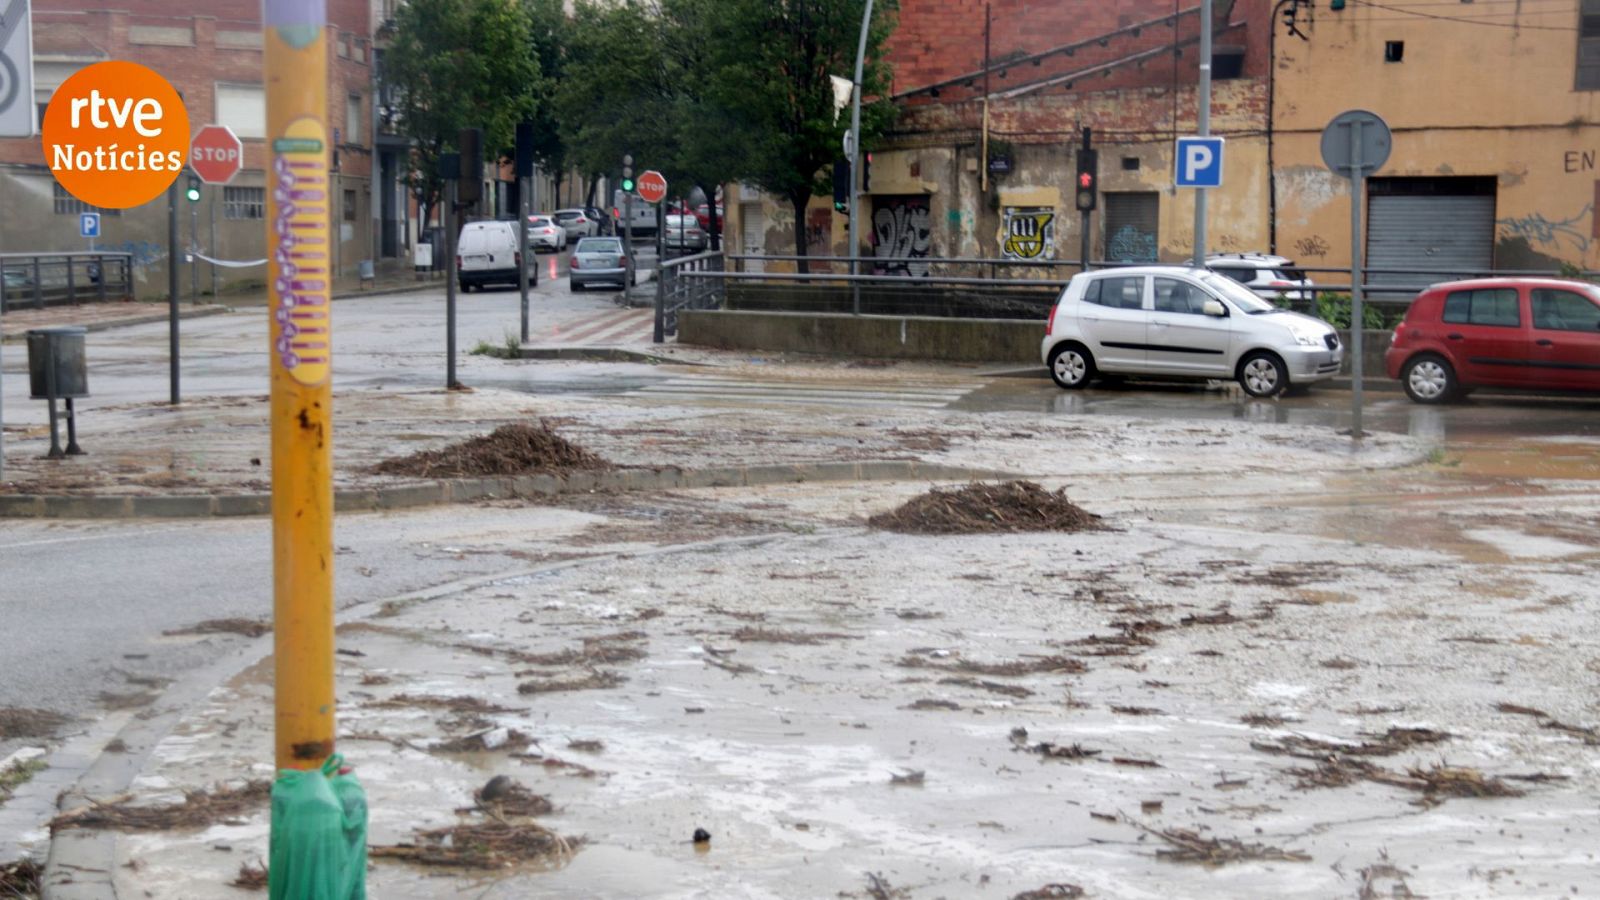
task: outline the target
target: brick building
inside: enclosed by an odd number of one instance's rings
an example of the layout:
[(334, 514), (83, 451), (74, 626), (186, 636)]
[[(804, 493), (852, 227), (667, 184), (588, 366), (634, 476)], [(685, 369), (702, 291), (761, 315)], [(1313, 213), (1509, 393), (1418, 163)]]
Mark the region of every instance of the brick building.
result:
[[(138, 62), (165, 76), (183, 96), (194, 130), (208, 123), (228, 124), (244, 142), (244, 169), (226, 186), (205, 186), (200, 201), (180, 208), (180, 242), (217, 259), (250, 260), (265, 257), (263, 38), (259, 0), (211, 0), (203, 5), (169, 0), (117, 0), (114, 6), (96, 7), (81, 0), (33, 0), (34, 83), (40, 115), (56, 88), (80, 68), (109, 58)], [(329, 121), (334, 133), (336, 260), (341, 276), (352, 277), (360, 260), (374, 258), (371, 0), (328, 0), (329, 78)], [(58, 251), (87, 246), (77, 233), (77, 213), (88, 208), (59, 188), (48, 170), (38, 138), (0, 141), (0, 252)], [(142, 296), (165, 296), (167, 283), (166, 202), (164, 197), (133, 209), (104, 211), (99, 249), (121, 249), (135, 255), (137, 292)], [(227, 268), (201, 263), (179, 272), (182, 292), (239, 289), (264, 282), (265, 267)]]

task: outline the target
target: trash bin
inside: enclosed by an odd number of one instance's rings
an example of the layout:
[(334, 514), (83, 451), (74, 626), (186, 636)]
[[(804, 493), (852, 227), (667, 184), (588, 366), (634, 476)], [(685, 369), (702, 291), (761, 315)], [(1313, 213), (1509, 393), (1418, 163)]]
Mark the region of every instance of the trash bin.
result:
[[(62, 326), (28, 330), (27, 341), (31, 395), (32, 399), (63, 399), (88, 397), (85, 349), (86, 328), (79, 326)], [(54, 374), (54, 384), (49, 383), (52, 367)]]

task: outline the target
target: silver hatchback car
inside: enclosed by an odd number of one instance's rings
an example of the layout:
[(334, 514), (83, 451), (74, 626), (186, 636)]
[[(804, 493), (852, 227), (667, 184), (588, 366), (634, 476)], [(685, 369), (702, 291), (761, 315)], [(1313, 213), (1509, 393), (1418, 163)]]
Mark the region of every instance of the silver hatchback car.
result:
[(1149, 266), (1084, 273), (1073, 277), (1050, 314), (1040, 353), (1057, 385), (1067, 389), (1081, 389), (1101, 373), (1184, 378), (1236, 380), (1251, 397), (1271, 397), (1288, 388), (1330, 379), (1341, 370), (1343, 351), (1335, 328), (1320, 319), (1275, 307), (1235, 281), (1204, 269), (1175, 266)]

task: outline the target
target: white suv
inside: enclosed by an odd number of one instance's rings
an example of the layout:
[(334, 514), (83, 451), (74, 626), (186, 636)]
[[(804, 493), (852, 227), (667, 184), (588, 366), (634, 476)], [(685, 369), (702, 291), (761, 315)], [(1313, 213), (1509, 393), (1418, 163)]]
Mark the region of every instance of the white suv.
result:
[(1291, 300), (1308, 300), (1314, 298), (1314, 283), (1293, 261), (1283, 257), (1256, 253), (1231, 253), (1207, 256), (1206, 267), (1212, 271), (1230, 278), (1247, 287), (1259, 296), (1272, 300), (1281, 296)]
[(1320, 319), (1276, 307), (1228, 278), (1203, 269), (1178, 266), (1143, 266), (1075, 274), (1051, 312), (1040, 352), (1056, 384), (1067, 389), (1083, 388), (1100, 373), (1207, 379), (1236, 379), (1251, 397), (1271, 397), (1290, 387), (1331, 379), (1341, 370), (1343, 352), (1335, 328)]

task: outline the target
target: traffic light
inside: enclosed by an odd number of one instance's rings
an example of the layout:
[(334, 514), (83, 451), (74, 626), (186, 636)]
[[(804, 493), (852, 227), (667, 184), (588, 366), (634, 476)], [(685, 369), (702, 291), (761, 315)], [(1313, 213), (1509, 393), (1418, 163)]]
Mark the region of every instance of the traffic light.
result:
[(633, 174), (633, 158), (630, 154), (624, 156), (623, 163), (621, 187), (623, 191), (630, 193), (634, 191), (636, 186)]
[(862, 190), (865, 192), (870, 190), (870, 183), (872, 160), (872, 155), (870, 152), (865, 154), (862, 176)]
[(1077, 152), (1076, 209), (1085, 212), (1094, 210), (1097, 205), (1097, 151), (1093, 149), (1081, 149)]
[(851, 189), (851, 174), (849, 160), (842, 156), (836, 158), (833, 164), (834, 210), (845, 213), (849, 208)]
[(634, 191), (636, 185), (634, 180), (631, 176), (631, 174), (625, 174), (622, 181), (622, 189), (627, 192), (631, 192)]
[(199, 202), (201, 195), (201, 178), (192, 175), (188, 177), (185, 195), (188, 202)]

